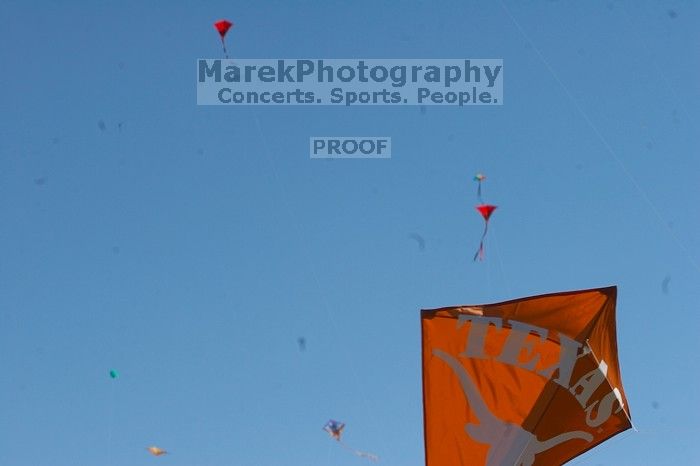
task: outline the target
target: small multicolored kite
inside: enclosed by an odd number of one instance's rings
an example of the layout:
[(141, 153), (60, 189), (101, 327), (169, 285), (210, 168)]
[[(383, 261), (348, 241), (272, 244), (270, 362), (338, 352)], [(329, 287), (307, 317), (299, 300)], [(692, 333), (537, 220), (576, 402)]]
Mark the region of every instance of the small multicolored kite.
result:
[(323, 430), (325, 431), (333, 438), (338, 441), (340, 441), (341, 435), (344, 428), (345, 424), (334, 420), (330, 420), (324, 425)]
[(113, 369), (109, 371), (110, 378), (115, 379), (119, 377), (119, 375), (117, 371)]
[(215, 21), (214, 25), (220, 36), (224, 53), (226, 58), (229, 59), (227, 51), (224, 38), (228, 31), (234, 24), (226, 20), (220, 20), (216, 22)]
[(477, 197), (480, 203), (482, 203), (481, 192), (481, 182), (486, 179), (485, 175), (479, 173), (474, 176), (473, 180), (478, 182), (477, 195)]
[(156, 456), (160, 456), (168, 453), (167, 451), (160, 448), (156, 446), (151, 446), (147, 447), (147, 449), (152, 455)]
[(324, 426), (323, 429), (325, 431), (343, 447), (358, 456), (366, 458), (372, 461), (378, 461), (378, 456), (371, 453), (353, 449), (344, 444), (341, 440), (341, 436), (344, 428), (345, 428), (345, 424), (341, 422), (330, 419)]

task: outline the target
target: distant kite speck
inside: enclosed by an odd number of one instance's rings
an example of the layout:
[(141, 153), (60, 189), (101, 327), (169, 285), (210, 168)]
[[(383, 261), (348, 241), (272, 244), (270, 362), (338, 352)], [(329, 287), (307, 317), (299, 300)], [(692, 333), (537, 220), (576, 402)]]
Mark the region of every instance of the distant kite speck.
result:
[(47, 178), (45, 177), (34, 178), (34, 184), (38, 186), (41, 186), (47, 183)]
[(104, 121), (103, 120), (99, 120), (98, 123), (98, 128), (102, 131), (106, 131), (106, 125)]
[(667, 275), (663, 280), (661, 284), (662, 291), (664, 294), (668, 294), (669, 290), (669, 282), (670, 284), (671, 276), (669, 275)]
[(416, 233), (410, 233), (408, 237), (416, 241), (418, 245), (420, 251), (424, 251), (425, 249), (425, 240), (423, 237)]
[(168, 453), (167, 451), (160, 448), (156, 446), (149, 446), (151, 447), (147, 447), (147, 449), (152, 455), (156, 456), (160, 456)]

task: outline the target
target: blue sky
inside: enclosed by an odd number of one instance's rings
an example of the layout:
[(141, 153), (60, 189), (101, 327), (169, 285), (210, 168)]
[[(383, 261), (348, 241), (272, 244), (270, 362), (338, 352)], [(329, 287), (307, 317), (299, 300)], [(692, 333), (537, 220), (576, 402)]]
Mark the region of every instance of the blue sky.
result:
[[(587, 465), (688, 464), (700, 462), (696, 447), (699, 365), (696, 356), (700, 267), (698, 199), (699, 6), (688, 1), (588, 2), (530, 0), (526, 2), (253, 2), (171, 2), (167, 7), (141, 2), (2, 2), (2, 107), (0, 132), (0, 464), (16, 466), (143, 465), (355, 465), (367, 462), (340, 448), (320, 430), (329, 417), (346, 421), (345, 441), (351, 446), (378, 454), (383, 465), (423, 465), (419, 309), (451, 305), (485, 303), (548, 292), (619, 285), (618, 333), (623, 380), (637, 432), (626, 432), (572, 462)], [(329, 107), (202, 107), (196, 105), (196, 59), (222, 56), (213, 22), (222, 17), (236, 24), (227, 39), (230, 55), (242, 58), (503, 58), (505, 105), (494, 107)], [(380, 135), (392, 137), (391, 160), (310, 160), (308, 153), (310, 135)], [(483, 227), (475, 205), (474, 172), (485, 172), (484, 198), (500, 207), (492, 219), (484, 263), (471, 262)], [(172, 454), (154, 459), (143, 449), (154, 443)], [(409, 235), (416, 233), (426, 240), (423, 252)], [(306, 351), (299, 351), (297, 338), (306, 338)]]

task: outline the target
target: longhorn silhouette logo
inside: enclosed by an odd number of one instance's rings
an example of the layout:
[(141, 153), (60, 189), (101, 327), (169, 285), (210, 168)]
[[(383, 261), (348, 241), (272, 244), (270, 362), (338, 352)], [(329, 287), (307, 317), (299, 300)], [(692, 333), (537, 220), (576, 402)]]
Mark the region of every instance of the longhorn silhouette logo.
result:
[(590, 433), (583, 431), (573, 431), (563, 433), (544, 441), (538, 440), (536, 436), (518, 425), (501, 420), (494, 416), (485, 403), (478, 389), (465, 369), (456, 358), (438, 349), (434, 349), (433, 354), (444, 361), (453, 371), (459, 380), (469, 406), (479, 420), (479, 424), (465, 424), (465, 432), (477, 442), (489, 445), (487, 456), (486, 466), (530, 466), (534, 464), (536, 454), (547, 450), (567, 441), (579, 439), (590, 443), (594, 438)]

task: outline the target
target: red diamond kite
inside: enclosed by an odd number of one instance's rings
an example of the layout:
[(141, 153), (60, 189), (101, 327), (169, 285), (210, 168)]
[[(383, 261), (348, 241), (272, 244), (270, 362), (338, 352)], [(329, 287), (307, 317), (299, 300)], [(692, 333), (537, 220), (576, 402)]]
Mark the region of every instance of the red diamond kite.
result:
[(485, 225), (480, 242), (479, 248), (478, 249), (474, 256), (474, 261), (484, 259), (484, 241), (488, 231), (488, 223), (490, 217), (497, 207), (498, 206), (483, 203), (481, 196), (481, 182), (487, 178), (481, 173), (475, 175), (473, 179), (478, 182), (477, 198), (480, 204), (476, 206), (476, 210), (481, 214), (485, 221)]
[(488, 225), (489, 219), (491, 215), (495, 210), (497, 206), (486, 204), (482, 204), (477, 206), (476, 205), (476, 210), (481, 214), (485, 221), (485, 225), (480, 242), (479, 248), (475, 254), (474, 261), (478, 260), (483, 260), (484, 256), (484, 241), (488, 231)]
[(233, 26), (233, 23), (226, 20), (221, 20), (214, 23), (214, 26), (217, 30), (220, 36), (224, 53), (226, 58), (229, 59), (227, 52), (224, 38), (229, 29)]

